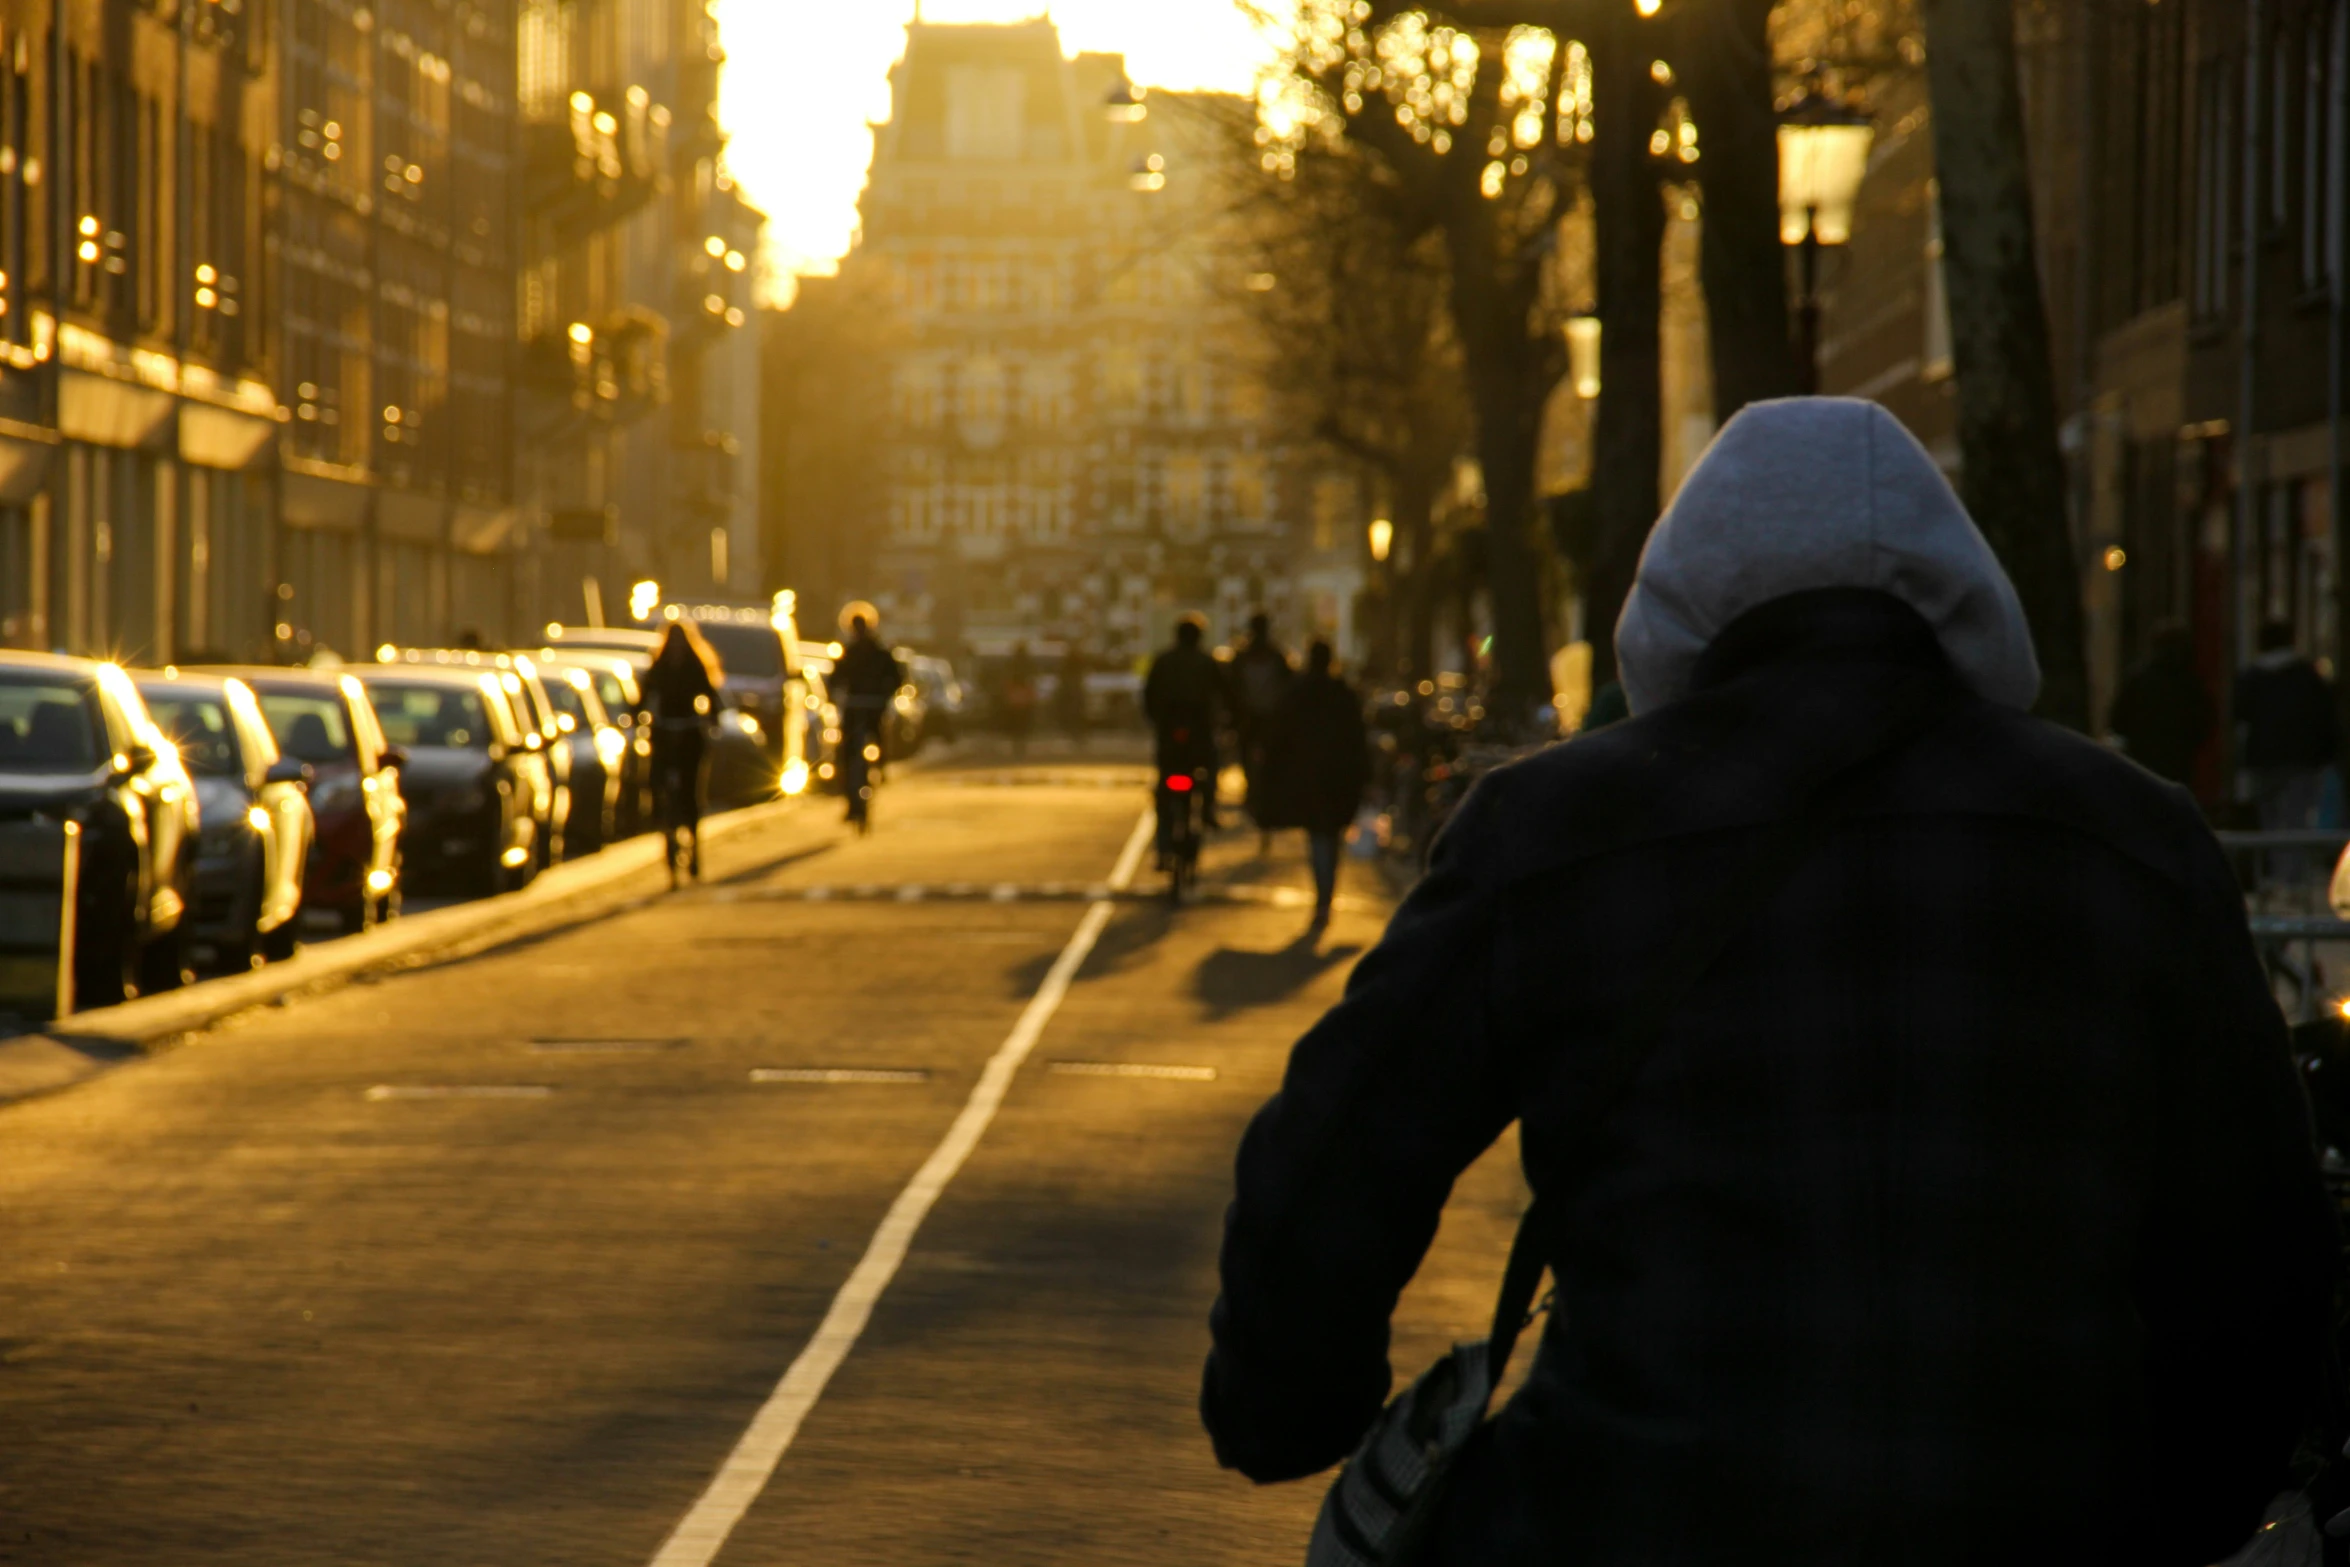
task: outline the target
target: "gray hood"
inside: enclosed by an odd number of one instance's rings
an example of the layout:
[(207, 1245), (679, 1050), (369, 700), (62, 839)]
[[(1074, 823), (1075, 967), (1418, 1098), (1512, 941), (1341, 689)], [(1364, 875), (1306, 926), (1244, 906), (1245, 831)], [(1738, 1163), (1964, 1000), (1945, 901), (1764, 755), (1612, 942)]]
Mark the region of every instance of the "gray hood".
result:
[(1750, 404), (1722, 429), (1649, 536), (1615, 635), (1620, 678), (1633, 713), (1645, 713), (1685, 694), (1704, 648), (1740, 615), (1772, 600), (1805, 590), (1846, 587), (1882, 590), (1909, 604), (1930, 624), (1961, 680), (1989, 701), (2028, 710), (2037, 697), (2041, 677), (2029, 629), (2013, 586), (1943, 475), (1913, 435), (1876, 403), (1846, 398), (1794, 398)]

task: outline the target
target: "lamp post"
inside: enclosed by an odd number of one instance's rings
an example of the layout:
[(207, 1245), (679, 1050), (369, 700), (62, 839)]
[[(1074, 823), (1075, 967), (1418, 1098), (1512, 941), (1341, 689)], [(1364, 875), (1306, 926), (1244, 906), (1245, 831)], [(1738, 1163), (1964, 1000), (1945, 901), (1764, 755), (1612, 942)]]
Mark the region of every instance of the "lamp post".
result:
[(1778, 116), (1782, 243), (1800, 247), (1799, 341), (1801, 386), (1806, 395), (1818, 392), (1819, 308), (1817, 293), (1818, 249), (1841, 244), (1849, 241), (1854, 204), (1866, 169), (1873, 131), (1866, 113), (1850, 103), (1827, 95), (1814, 83)]

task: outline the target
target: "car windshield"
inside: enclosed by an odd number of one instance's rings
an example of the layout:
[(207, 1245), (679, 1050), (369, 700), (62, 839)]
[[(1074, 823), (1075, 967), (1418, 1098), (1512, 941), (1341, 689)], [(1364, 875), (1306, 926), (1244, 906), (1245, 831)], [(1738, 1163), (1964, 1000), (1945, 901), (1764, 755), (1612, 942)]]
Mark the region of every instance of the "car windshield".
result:
[(579, 693), (559, 673), (542, 681), (548, 698), (557, 713), (571, 717), (577, 725), (584, 728), (591, 723)]
[(92, 696), (88, 687), (52, 680), (0, 680), (0, 773), (85, 773), (97, 768), (103, 755)]
[(223, 700), (210, 694), (164, 688), (147, 688), (142, 692), (155, 724), (176, 747), (184, 765), (197, 776), (234, 777), (243, 775), (243, 766), (235, 732)]
[(597, 670), (590, 672), (598, 697), (608, 714), (624, 715), (633, 706), (625, 686), (618, 676), (608, 671)]
[(386, 737), (394, 746), (487, 750), (491, 737), (489, 721), (478, 690), (462, 687), (371, 681), (365, 682)]
[(770, 627), (753, 623), (701, 621), (696, 626), (718, 655), (725, 671), (730, 676), (752, 679), (775, 679), (783, 674), (781, 637)]
[(263, 693), (259, 694), (260, 707), (282, 753), (312, 766), (354, 762), (356, 758), (347, 714), (340, 697), (321, 694)]

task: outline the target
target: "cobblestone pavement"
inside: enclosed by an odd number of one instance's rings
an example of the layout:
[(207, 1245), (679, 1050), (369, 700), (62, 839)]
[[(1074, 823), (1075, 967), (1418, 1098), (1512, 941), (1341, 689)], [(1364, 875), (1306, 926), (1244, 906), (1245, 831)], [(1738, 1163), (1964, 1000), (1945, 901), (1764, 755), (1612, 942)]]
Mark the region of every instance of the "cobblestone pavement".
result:
[[(939, 1144), (1105, 882), (1147, 799), (1132, 765), (1063, 758), (936, 767), (884, 789), (872, 838), (850, 838), (820, 801), (715, 853), (705, 887), (538, 941), (250, 1015), (73, 1091), (0, 1109), (0, 1562), (102, 1564), (647, 1564), (698, 1497), (813, 1332), (899, 1194)], [(1334, 996), (1389, 905), (1359, 866), (1328, 934), (1304, 942), (1302, 843), (1260, 860), (1253, 832), (1212, 846), (1206, 900), (1180, 912), (1138, 895), (1112, 901), (1097, 945), (783, 1459), (716, 1559), (725, 1564), (1296, 1563), (1320, 1486), (1256, 1489), (1215, 1469), (1192, 1409), (1232, 1146), (1298, 1033)], [(1407, 1372), (1482, 1326), (1522, 1191), (1507, 1142), (1462, 1182), (1433, 1259), (1404, 1304), (1395, 1356)]]

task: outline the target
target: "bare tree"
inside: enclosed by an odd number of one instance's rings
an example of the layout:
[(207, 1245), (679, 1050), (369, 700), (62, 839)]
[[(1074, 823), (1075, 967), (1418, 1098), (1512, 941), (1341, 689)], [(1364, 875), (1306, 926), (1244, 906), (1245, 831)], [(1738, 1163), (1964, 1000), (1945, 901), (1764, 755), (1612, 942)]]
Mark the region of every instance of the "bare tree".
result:
[[(1401, 624), (1387, 628), (1395, 644), (1383, 649), (1416, 678), (1431, 671), (1436, 504), (1458, 456), (1468, 449), (1471, 426), (1447, 309), (1449, 270), (1441, 239), (1417, 220), (1380, 162), (1349, 141), (1320, 139), (1298, 150), (1282, 177), (1236, 180), (1228, 248), (1246, 263), (1222, 275), (1238, 283), (1237, 301), (1257, 328), (1258, 356), (1247, 368), (1275, 396), (1291, 423), (1371, 476), (1397, 533), (1386, 574)], [(1256, 169), (1260, 158), (1254, 107), (1245, 106), (1224, 128), (1234, 161)]]
[(2044, 677), (2041, 711), (2078, 729), (2088, 726), (2088, 692), (2080, 570), (2070, 533), (2050, 334), (2038, 267), (2012, 8), (2008, 0), (1924, 0), (1926, 50), (1944, 241), (1943, 276), (1949, 305), (1964, 496), (1970, 511), (2011, 573), (2032, 626)]

